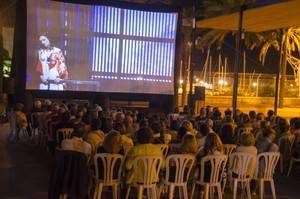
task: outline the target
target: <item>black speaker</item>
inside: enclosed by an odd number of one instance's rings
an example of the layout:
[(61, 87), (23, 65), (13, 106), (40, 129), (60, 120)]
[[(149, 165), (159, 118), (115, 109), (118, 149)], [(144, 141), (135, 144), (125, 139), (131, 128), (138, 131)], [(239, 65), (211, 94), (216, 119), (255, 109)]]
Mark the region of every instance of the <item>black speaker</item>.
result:
[(194, 90), (195, 88), (194, 96), (194, 100), (198, 100), (205, 101), (205, 87), (197, 86), (195, 86)]

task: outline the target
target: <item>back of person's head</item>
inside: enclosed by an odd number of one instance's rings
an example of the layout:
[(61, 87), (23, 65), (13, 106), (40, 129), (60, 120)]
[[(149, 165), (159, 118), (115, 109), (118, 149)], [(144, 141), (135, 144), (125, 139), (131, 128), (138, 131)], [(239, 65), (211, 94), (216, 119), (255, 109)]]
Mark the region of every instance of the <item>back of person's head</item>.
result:
[(181, 145), (181, 149), (183, 153), (196, 153), (197, 151), (197, 142), (195, 136), (190, 134), (186, 134), (183, 138)]
[(140, 128), (148, 128), (149, 127), (149, 123), (147, 119), (144, 119), (140, 120), (139, 124)]
[(100, 130), (102, 127), (102, 121), (99, 119), (93, 119), (91, 123), (91, 130), (94, 131)]
[(117, 112), (115, 116), (116, 121), (121, 122), (123, 122), (125, 119), (125, 114), (122, 112)]
[(189, 120), (185, 120), (181, 123), (181, 127), (187, 128), (185, 129), (190, 132), (193, 130), (193, 125)]
[(103, 147), (107, 153), (111, 153), (113, 154), (117, 153), (121, 150), (122, 146), (122, 142), (120, 133), (114, 130), (111, 130), (105, 137), (103, 143)]
[(287, 120), (283, 118), (281, 118), (278, 123), (278, 128), (279, 126), (280, 133), (284, 133), (288, 131), (289, 129), (289, 125)]
[(210, 133), (208, 134), (207, 134), (204, 145), (204, 149), (208, 152), (213, 153), (215, 151), (222, 151), (222, 143), (219, 137), (216, 133)]
[(265, 120), (265, 117), (263, 113), (258, 113), (256, 118), (258, 121)]
[(113, 123), (113, 129), (117, 131), (122, 134), (125, 134), (126, 133), (126, 129), (125, 124), (119, 121), (117, 121)]
[(293, 130), (297, 130), (300, 129), (300, 119), (299, 118), (297, 119), (293, 122)]
[(228, 116), (231, 117), (232, 115), (232, 111), (230, 109), (226, 109), (228, 110), (225, 110), (224, 114), (226, 115), (224, 116)]
[(153, 134), (161, 133), (163, 131), (162, 126), (160, 122), (155, 122), (151, 124), (151, 128), (153, 132)]
[(264, 138), (268, 138), (272, 140), (273, 141), (276, 137), (276, 133), (272, 128), (268, 127), (266, 128), (265, 128), (261, 131), (263, 132), (263, 136)]
[(229, 123), (224, 123), (226, 124), (223, 124), (220, 130), (220, 136), (223, 141), (229, 141), (229, 139), (232, 140), (234, 136), (234, 130), (233, 125)]
[(267, 118), (268, 116), (269, 118), (275, 115), (275, 112), (272, 110), (268, 110), (267, 114)]
[(251, 110), (253, 111), (249, 111), (249, 115), (250, 119), (254, 120), (255, 118), (256, 120), (257, 115), (255, 111)]
[(200, 122), (199, 124), (198, 122), (198, 129), (199, 133), (203, 136), (207, 136), (210, 132), (210, 128), (209, 128), (208, 124)]
[(245, 132), (241, 134), (240, 140), (240, 144), (243, 146), (254, 146), (255, 144), (255, 138), (252, 133)]
[(73, 135), (75, 137), (82, 138), (85, 131), (85, 125), (82, 123), (78, 123), (80, 124), (75, 125)]
[(249, 123), (250, 121), (250, 117), (246, 114), (242, 113), (244, 114), (241, 114), (240, 118), (241, 117), (240, 123), (241, 122), (245, 124), (245, 123)]
[(152, 143), (153, 141), (153, 133), (151, 129), (149, 128), (140, 128), (136, 133), (136, 138), (138, 143), (141, 144), (145, 144)]
[(14, 108), (15, 111), (22, 111), (24, 107), (25, 106), (21, 103), (17, 103)]

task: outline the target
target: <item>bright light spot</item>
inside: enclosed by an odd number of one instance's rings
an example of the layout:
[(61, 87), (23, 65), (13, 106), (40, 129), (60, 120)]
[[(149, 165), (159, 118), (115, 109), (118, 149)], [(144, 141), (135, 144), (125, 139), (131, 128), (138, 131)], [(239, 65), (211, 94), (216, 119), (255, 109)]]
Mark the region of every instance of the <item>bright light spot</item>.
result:
[(253, 85), (252, 86), (256, 87), (257, 85), (257, 83), (255, 82), (251, 84)]
[(227, 87), (228, 83), (227, 81), (226, 81), (224, 81), (224, 85), (226, 85)]
[(179, 84), (183, 84), (183, 80), (181, 78), (179, 82), (181, 83)]
[(295, 85), (291, 84), (289, 85), (292, 87)]
[(219, 79), (218, 84), (223, 85), (224, 84), (224, 80), (220, 80)]
[(199, 78), (196, 78), (196, 82), (200, 81), (199, 80)]

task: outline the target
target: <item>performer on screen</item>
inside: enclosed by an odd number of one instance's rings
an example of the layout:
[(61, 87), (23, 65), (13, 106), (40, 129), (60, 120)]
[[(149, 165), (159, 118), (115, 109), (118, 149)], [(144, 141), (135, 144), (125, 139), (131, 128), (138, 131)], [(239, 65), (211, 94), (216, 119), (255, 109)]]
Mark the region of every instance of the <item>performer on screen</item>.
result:
[(36, 69), (39, 74), (40, 74), (40, 78), (41, 82), (39, 86), (39, 89), (44, 90), (64, 90), (66, 85), (65, 84), (64, 80), (68, 78), (68, 73), (67, 68), (65, 62), (65, 58), (62, 52), (59, 48), (52, 46), (49, 40), (45, 35), (40, 35), (39, 40), (41, 43), (41, 47), (38, 52), (38, 63)]

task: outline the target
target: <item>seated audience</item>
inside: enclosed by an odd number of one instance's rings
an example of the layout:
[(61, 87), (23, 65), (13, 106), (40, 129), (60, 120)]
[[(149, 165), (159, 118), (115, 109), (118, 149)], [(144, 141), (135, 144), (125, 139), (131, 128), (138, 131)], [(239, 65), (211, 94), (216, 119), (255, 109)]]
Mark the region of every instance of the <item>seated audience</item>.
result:
[[(126, 169), (130, 171), (129, 172), (126, 181), (128, 183), (136, 182), (138, 183), (142, 183), (144, 178), (144, 175), (143, 168), (138, 168), (136, 172), (137, 173), (133, 173), (132, 166), (133, 168), (133, 162), (136, 157), (141, 156), (152, 156), (163, 157), (162, 151), (161, 151), (160, 147), (154, 144), (152, 144), (153, 140), (153, 133), (151, 129), (149, 128), (140, 128), (136, 133), (137, 142), (138, 142), (136, 146), (135, 146), (128, 152), (125, 164)], [(152, 180), (153, 182), (157, 182), (159, 181), (158, 176), (152, 176)]]
[(234, 129), (232, 124), (228, 123), (227, 123), (223, 125), (222, 126), (220, 130), (220, 135), (219, 133), (222, 143), (225, 144), (236, 144), (235, 138), (234, 135)]
[(124, 123), (119, 122), (115, 122), (113, 126), (113, 129), (119, 132), (121, 135), (122, 146), (124, 150), (125, 154), (127, 154), (127, 153), (134, 145), (133, 140), (129, 137), (126, 135), (126, 128)]
[(71, 139), (64, 139), (61, 144), (61, 146), (62, 150), (66, 150), (75, 151), (83, 153), (89, 157), (91, 154), (91, 145), (87, 142), (82, 139), (85, 129), (85, 125), (83, 124), (79, 124), (75, 128)]
[(91, 145), (92, 149), (92, 154), (94, 154), (97, 150), (97, 148), (103, 144), (104, 136), (104, 134), (101, 129), (101, 120), (99, 119), (93, 119), (91, 125), (91, 131), (87, 134), (86, 139), (87, 142)]
[(181, 143), (177, 147), (173, 147), (170, 152), (170, 154), (193, 154), (193, 155), (197, 152), (198, 148), (197, 142), (195, 136), (188, 134), (186, 134), (183, 138)]
[(119, 132), (114, 130), (112, 130), (107, 134), (106, 134), (104, 138), (103, 145), (98, 148), (97, 151), (99, 153), (103, 153), (120, 154), (124, 155), (124, 151), (122, 147), (122, 140), (121, 136)]
[(278, 152), (279, 150), (278, 144), (277, 146), (274, 142), (274, 141), (276, 138), (276, 132), (272, 129), (268, 127), (269, 128), (264, 128), (262, 131), (262, 138), (257, 140), (255, 145), (258, 151), (258, 153), (269, 152)]
[(210, 129), (208, 125), (205, 123), (199, 122), (198, 125), (198, 132), (196, 136), (198, 148), (199, 148), (203, 147), (206, 139), (206, 136), (210, 133)]

